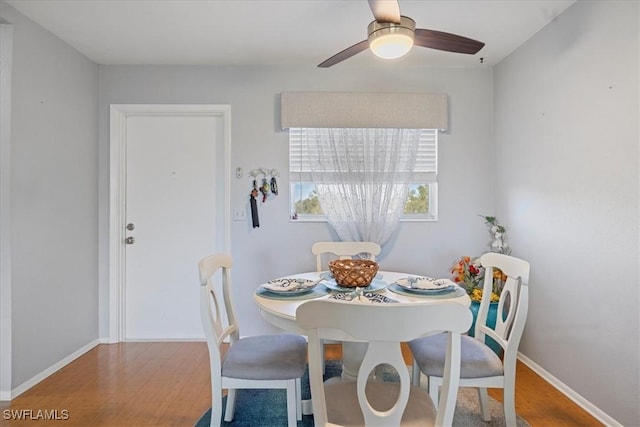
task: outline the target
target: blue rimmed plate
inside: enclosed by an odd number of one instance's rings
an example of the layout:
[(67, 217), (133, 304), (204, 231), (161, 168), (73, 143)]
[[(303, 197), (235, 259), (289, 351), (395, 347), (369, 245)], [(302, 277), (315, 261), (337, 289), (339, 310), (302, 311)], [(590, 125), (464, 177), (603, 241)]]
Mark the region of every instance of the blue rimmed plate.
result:
[(307, 290), (307, 292), (295, 294), (277, 293), (271, 292), (264, 288), (260, 287), (256, 288), (255, 294), (261, 297), (269, 299), (278, 300), (304, 300), (318, 298), (329, 294), (331, 292), (323, 286), (316, 286), (311, 289)]
[(434, 294), (438, 294), (444, 292), (450, 292), (456, 289), (457, 285), (449, 279), (434, 279), (429, 277), (413, 276), (408, 276), (396, 280), (395, 284), (400, 288), (408, 292), (427, 295)]
[(456, 298), (462, 296), (466, 294), (466, 290), (456, 285), (453, 289), (449, 289), (433, 293), (422, 293), (414, 292), (407, 290), (396, 283), (392, 283), (386, 288), (390, 291), (397, 294), (407, 296), (419, 298), (430, 298), (439, 299)]
[(274, 279), (260, 286), (261, 288), (268, 292), (280, 295), (300, 295), (311, 291), (316, 286), (318, 282), (312, 280), (295, 278), (289, 279)]
[[(340, 292), (354, 292), (356, 288), (352, 287), (345, 287), (339, 286), (333, 278), (325, 279), (322, 283), (324, 286), (333, 291)], [(386, 288), (388, 284), (382, 280), (374, 279), (369, 286), (362, 288), (364, 292), (381, 292)]]

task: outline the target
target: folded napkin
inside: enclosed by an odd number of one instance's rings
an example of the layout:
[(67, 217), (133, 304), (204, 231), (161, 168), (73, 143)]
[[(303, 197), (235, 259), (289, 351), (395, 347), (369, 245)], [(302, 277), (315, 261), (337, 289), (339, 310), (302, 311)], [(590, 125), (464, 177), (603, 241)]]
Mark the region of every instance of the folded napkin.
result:
[(304, 281), (299, 281), (295, 279), (276, 279), (262, 285), (263, 288), (270, 290), (282, 292), (290, 291), (298, 289), (302, 285), (304, 284)]
[(339, 293), (331, 295), (329, 299), (341, 300), (346, 301), (357, 303), (389, 303), (398, 302), (398, 301), (387, 297), (383, 295), (378, 293), (368, 292), (358, 293), (360, 292), (354, 292), (350, 293)]
[(354, 303), (373, 303), (373, 301), (366, 296), (362, 294), (355, 296), (357, 295), (346, 293), (339, 293), (330, 296), (329, 299), (339, 300), (344, 301), (348, 301)]
[(428, 290), (433, 290), (446, 289), (456, 285), (454, 282), (446, 278), (436, 279), (428, 277), (413, 276), (400, 279), (397, 282), (399, 285), (408, 288)]

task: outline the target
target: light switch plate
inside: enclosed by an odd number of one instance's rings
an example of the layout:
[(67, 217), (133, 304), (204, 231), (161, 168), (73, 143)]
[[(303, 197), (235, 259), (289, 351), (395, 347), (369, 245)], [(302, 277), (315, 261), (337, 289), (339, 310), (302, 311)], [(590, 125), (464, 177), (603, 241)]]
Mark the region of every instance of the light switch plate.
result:
[(245, 221), (246, 219), (246, 209), (242, 208), (234, 208), (233, 211), (233, 220), (236, 221)]

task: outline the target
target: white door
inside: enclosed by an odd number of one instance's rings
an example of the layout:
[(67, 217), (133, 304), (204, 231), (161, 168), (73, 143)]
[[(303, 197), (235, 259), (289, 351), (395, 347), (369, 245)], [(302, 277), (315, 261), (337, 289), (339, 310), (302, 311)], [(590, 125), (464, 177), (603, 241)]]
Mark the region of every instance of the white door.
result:
[(216, 186), (221, 185), (216, 165), (216, 146), (221, 145), (223, 121), (221, 117), (178, 115), (129, 115), (126, 120), (125, 139), (126, 178), (125, 215), (126, 237), (134, 240), (125, 245), (125, 279), (123, 303), (124, 307), (124, 340), (191, 339), (203, 337), (199, 311), (198, 261), (216, 250), (217, 234), (216, 219), (224, 205), (218, 198)]

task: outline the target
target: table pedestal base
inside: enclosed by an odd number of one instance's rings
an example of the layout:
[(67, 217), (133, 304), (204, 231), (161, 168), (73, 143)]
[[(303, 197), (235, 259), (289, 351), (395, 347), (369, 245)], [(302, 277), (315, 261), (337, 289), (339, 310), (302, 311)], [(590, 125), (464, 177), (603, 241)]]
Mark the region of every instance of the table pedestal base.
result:
[(342, 379), (356, 381), (360, 367), (365, 356), (368, 345), (366, 342), (342, 342), (343, 366)]
[[(330, 378), (324, 382), (326, 383), (341, 381), (356, 381), (359, 369), (367, 349), (368, 343), (364, 342), (342, 342), (343, 367), (341, 377), (336, 377)], [(302, 400), (302, 411), (303, 415), (313, 415), (312, 399), (308, 400)]]

